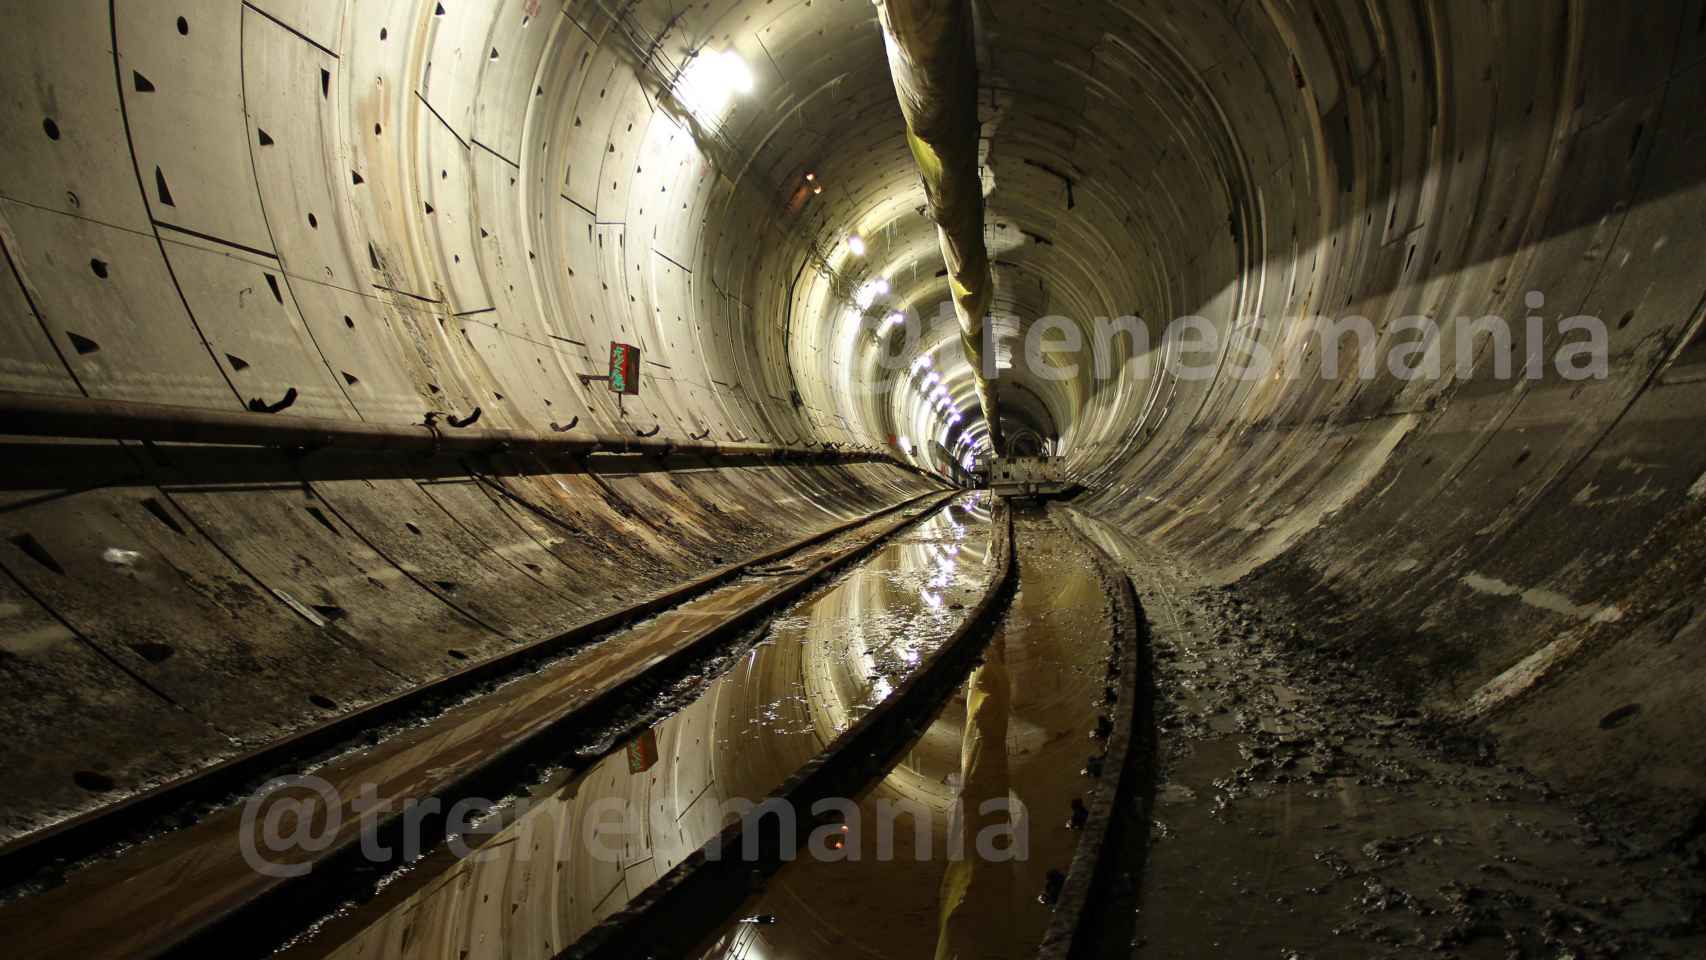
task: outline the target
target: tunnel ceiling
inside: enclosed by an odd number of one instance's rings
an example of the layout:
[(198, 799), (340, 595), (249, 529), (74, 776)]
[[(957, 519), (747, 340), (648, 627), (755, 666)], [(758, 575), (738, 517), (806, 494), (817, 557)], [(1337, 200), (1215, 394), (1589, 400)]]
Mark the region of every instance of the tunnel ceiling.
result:
[[(157, 11), (130, 4), (73, 3), (45, 15), (35, 42), (15, 33), (13, 103), (18, 128), (56, 131), (28, 138), (6, 190), (13, 234), (97, 251), (107, 276), (68, 249), (16, 258), (43, 334), (19, 324), (15, 384), (32, 390), (219, 407), (300, 392), (292, 412), (390, 422), (481, 407), (490, 424), (537, 427), (578, 418), (590, 429), (662, 428), (664, 435), (888, 444), (898, 437), (941, 435), (942, 415), (910, 387), (879, 391), (877, 326), (891, 310), (916, 311), (927, 334), (895, 368), (929, 353), (957, 409), (970, 413), (967, 367), (945, 348), (943, 267), (893, 95), (874, 6), (854, 0), (808, 3), (393, 3), (383, 7), (209, 0)], [(1282, 82), (1297, 55), (1328, 76), (1342, 67), (1322, 52), (1278, 47), (1296, 26), (1283, 16), (1204, 14), (1199, 25), (1141, 5), (1079, 5), (1068, 18), (1026, 4), (978, 4), (989, 246), (1007, 335), (1052, 312), (1078, 320), (1154, 311), (1224, 231), (1183, 228), (1181, 209), (1206, 205), (1212, 228), (1252, 170), (1237, 137), (1260, 137), (1267, 168), (1303, 151), (1298, 167), (1314, 168), (1309, 119), (1319, 107)], [(1036, 380), (1019, 364), (1002, 374), (1041, 398), (1084, 455), (1120, 440), (1130, 401), (1089, 407), (1094, 385)], [(599, 371), (610, 340), (642, 345), (650, 390), (621, 409), (573, 377)], [(736, 53), (752, 78), (724, 109), (704, 109), (692, 61)], [(64, 61), (38, 62), (40, 50), (111, 35), (115, 84)], [(852, 307), (858, 287), (881, 278), (893, 291), (862, 311)], [(1246, 88), (1258, 97), (1233, 117), (1226, 99)], [(849, 256), (845, 240), (867, 237), (867, 257)], [(1240, 56), (1205, 71), (1228, 48)]]
[[(1232, 578), (1260, 569), (1320, 596), (1370, 600), (1363, 619), (1424, 631), (1427, 651), (1370, 654), (1436, 679), (1424, 692), (1475, 712), (1502, 709), (1586, 641), (1546, 646), (1568, 631), (1635, 620), (1670, 595), (1637, 583), (1677, 511), (1700, 504), (1702, 455), (1675, 442), (1698, 420), (1706, 357), (1699, 345), (1706, 3), (1163, 2), (977, 2), (987, 237), (997, 288), (996, 327), (1015, 338), (1043, 317), (1141, 317), (1151, 332), (1185, 314), (1301, 362), (1296, 378), (1184, 380), (1164, 351), (1118, 347), (1104, 376), (1052, 377), (1021, 362), (999, 372), (1016, 423), (1051, 435), (1101, 508)], [(485, 425), (789, 443), (897, 444), (929, 468), (976, 436), (971, 378), (948, 324), (906, 347), (879, 326), (896, 309), (938, 317), (943, 270), (869, 0), (583, 0), (11, 2), (0, 38), (8, 144), (0, 179), (0, 227), (9, 273), (1, 385), (10, 390), (234, 410), (292, 395), (291, 413), (393, 424), (483, 409)], [(1593, 314), (1610, 325), (1608, 376), (1584, 383), (1342, 377), (1306, 339), (1299, 317), (1360, 313), (1390, 340), (1400, 317), (1524, 316), (1540, 291), (1545, 319)], [(621, 406), (597, 383), (612, 340), (644, 347), (644, 393)], [(724, 109), (694, 81), (726, 50), (745, 64)], [(1564, 732), (1521, 734), (1566, 774), (1587, 769)], [(1625, 672), (1611, 689), (1560, 688), (1583, 716), (1632, 696)], [(860, 291), (880, 279), (890, 291), (861, 305)]]

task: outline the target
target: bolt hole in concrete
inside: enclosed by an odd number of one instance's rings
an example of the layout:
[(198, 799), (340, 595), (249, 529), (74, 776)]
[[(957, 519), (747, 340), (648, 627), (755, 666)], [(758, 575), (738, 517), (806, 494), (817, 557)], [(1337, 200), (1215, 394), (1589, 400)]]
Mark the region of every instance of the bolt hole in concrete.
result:
[(414, 535), (419, 536), (423, 534), (422, 529), (412, 521), (406, 521), (405, 524), (406, 529)]
[(98, 277), (105, 280), (109, 275), (109, 268), (107, 263), (97, 258), (90, 259), (90, 267), (93, 273)]
[(175, 650), (168, 645), (160, 643), (137, 643), (130, 646), (141, 657), (151, 663), (161, 663), (175, 655)]
[(332, 699), (321, 694), (316, 693), (310, 695), (308, 699), (311, 704), (324, 710), (333, 711), (339, 709), (338, 704)]
[(149, 498), (142, 501), (142, 507), (164, 525), (180, 536), (186, 535), (184, 528), (170, 515), (159, 501), (153, 498)]
[(182, 35), (187, 36), (190, 31), (189, 23), (185, 17), (181, 16), (177, 18), (176, 24), (178, 32)]
[(1633, 720), (1642, 710), (1640, 703), (1631, 703), (1618, 708), (1605, 715), (1599, 722), (1601, 730), (1611, 730), (1622, 726)]
[(342, 536), (336, 527), (326, 515), (316, 507), (310, 506), (305, 508), (308, 513), (319, 523), (336, 536)]
[(61, 576), (65, 575), (65, 570), (59, 563), (35, 537), (28, 533), (22, 533), (11, 537), (12, 543), (33, 560), (43, 567)]
[(115, 789), (116, 783), (110, 776), (94, 771), (83, 770), (73, 773), (73, 780), (76, 785), (85, 790), (92, 792), (107, 792)]
[(49, 139), (56, 141), (60, 139), (61, 133), (57, 123), (50, 117), (44, 119), (43, 124), (44, 132)]
[(458, 649), (451, 649), (446, 652), (451, 658), (459, 660), (466, 660), (470, 659), (468, 654)]

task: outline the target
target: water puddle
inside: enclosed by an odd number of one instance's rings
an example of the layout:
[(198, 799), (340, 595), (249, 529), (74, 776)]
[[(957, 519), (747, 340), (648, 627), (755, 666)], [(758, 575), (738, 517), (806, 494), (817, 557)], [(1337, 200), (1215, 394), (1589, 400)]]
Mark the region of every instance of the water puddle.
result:
[(1091, 784), (1080, 772), (1094, 749), (1090, 740), (1107, 652), (1108, 619), (1103, 589), (1087, 556), (1071, 534), (1040, 515), (1019, 515), (1014, 519), (1020, 587), (981, 664), (899, 764), (861, 798), (838, 857), (803, 856), (782, 868), (740, 914), (699, 951), (706, 960), (959, 957), (1014, 958), (1034, 956), (1051, 912), (1038, 898), (1050, 885), (1050, 872), (1067, 870), (1079, 836), (1070, 825), (1074, 802)]
[(759, 801), (875, 705), (951, 634), (983, 591), (990, 575), (988, 505), (980, 498), (962, 498), (889, 541), (868, 558), (774, 621), (765, 637), (693, 701), (589, 768), (558, 774), (497, 815), (480, 835), (448, 843), (393, 880), (371, 901), (328, 920), (282, 955), (295, 958), (425, 958), (461, 960), (549, 958), (631, 900), (710, 839), (730, 819), (731, 801)]

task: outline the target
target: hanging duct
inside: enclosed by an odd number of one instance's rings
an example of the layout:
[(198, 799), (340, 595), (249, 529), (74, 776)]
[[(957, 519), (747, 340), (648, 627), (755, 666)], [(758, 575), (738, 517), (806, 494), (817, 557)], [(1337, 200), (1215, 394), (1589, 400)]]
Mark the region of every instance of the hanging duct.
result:
[(966, 358), (971, 365), (993, 449), (999, 456), (1002, 446), (996, 398), (985, 372), (983, 330), (993, 297), (993, 280), (984, 240), (984, 210), (979, 157), (978, 74), (972, 16), (968, 0), (873, 0), (879, 11), (891, 73), (908, 131), (908, 141), (925, 189), (930, 214), (937, 225)]

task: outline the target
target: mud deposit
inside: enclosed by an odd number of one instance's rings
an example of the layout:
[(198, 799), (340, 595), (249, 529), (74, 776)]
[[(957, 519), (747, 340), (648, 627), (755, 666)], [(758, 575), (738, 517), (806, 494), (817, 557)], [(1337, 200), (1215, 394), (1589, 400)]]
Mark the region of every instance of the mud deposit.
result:
[(1603, 830), (1591, 815), (1521, 769), (1500, 763), (1496, 742), (1475, 730), (1436, 722), (1381, 693), (1351, 665), (1311, 651), (1319, 645), (1303, 625), (1308, 611), (1287, 615), (1234, 587), (1210, 587), (1172, 558), (1124, 538), (1115, 543), (1152, 624), (1160, 766), (1137, 937), (1141, 957), (1357, 958), (1378, 957), (1576, 958), (1704, 956), (1702, 873), (1675, 853)]

